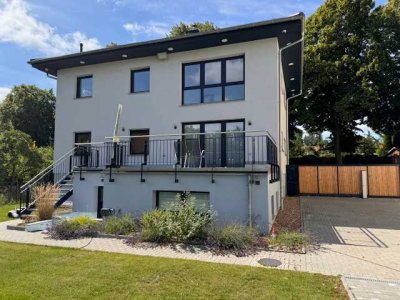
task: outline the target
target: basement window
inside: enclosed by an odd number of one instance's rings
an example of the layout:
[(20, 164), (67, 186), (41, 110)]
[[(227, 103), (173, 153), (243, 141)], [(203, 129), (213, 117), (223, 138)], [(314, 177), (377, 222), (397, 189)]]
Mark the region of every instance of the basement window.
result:
[[(160, 209), (170, 209), (173, 205), (177, 203), (177, 201), (182, 201), (185, 192), (181, 191), (158, 191), (156, 199), (156, 207)], [(208, 192), (190, 192), (190, 195), (195, 198), (194, 202), (196, 207), (199, 212), (207, 211), (210, 207), (210, 200)]]

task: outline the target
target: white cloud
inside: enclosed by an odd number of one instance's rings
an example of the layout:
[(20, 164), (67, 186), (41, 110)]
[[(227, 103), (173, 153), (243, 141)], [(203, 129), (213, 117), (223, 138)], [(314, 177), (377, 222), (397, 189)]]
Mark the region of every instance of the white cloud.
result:
[(79, 52), (79, 42), (84, 43), (85, 50), (91, 50), (100, 48), (100, 44), (96, 38), (89, 38), (83, 33), (78, 31), (62, 35), (56, 32), (57, 29), (39, 20), (33, 16), (27, 3), (22, 0), (0, 0), (0, 42), (5, 42), (14, 43), (22, 47), (35, 49), (47, 55), (60, 55), (68, 53)]
[(135, 38), (141, 35), (152, 38), (156, 38), (165, 37), (168, 33), (170, 29), (170, 25), (166, 23), (150, 21), (145, 24), (140, 24), (135, 22), (131, 23), (127, 23), (123, 25), (123, 28), (134, 36)]
[(0, 103), (4, 100), (5, 96), (11, 91), (11, 89), (6, 87), (0, 87)]

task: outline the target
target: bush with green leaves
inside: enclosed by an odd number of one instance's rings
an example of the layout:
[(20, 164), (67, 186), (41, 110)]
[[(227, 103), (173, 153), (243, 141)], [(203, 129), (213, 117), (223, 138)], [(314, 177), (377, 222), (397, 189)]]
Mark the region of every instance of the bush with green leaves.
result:
[(80, 238), (85, 237), (94, 237), (98, 235), (98, 223), (97, 221), (86, 216), (80, 216), (74, 218), (62, 220), (54, 220), (51, 228), (49, 232), (50, 237), (54, 239), (67, 240)]
[(120, 216), (110, 216), (105, 218), (102, 225), (102, 231), (107, 234), (126, 235), (128, 235), (134, 233), (136, 229), (136, 224), (135, 220), (131, 215), (127, 214), (126, 215)]
[(183, 196), (177, 194), (177, 200), (169, 209), (163, 210), (157, 209), (144, 214), (141, 220), (142, 228), (142, 233), (141, 237), (143, 241), (164, 242), (185, 242), (193, 240), (205, 238), (207, 230), (214, 217), (214, 212), (210, 209), (201, 211), (198, 211), (195, 205), (195, 197), (186, 192)]
[(277, 236), (273, 238), (272, 243), (273, 245), (284, 248), (288, 250), (297, 250), (302, 248), (308, 245), (309, 244), (309, 240), (308, 236), (302, 233), (295, 231), (281, 231)]
[(208, 235), (208, 244), (221, 250), (226, 250), (236, 252), (242, 252), (250, 248), (254, 245), (257, 235), (257, 231), (253, 228), (239, 224), (234, 223), (221, 227), (216, 227), (209, 230)]

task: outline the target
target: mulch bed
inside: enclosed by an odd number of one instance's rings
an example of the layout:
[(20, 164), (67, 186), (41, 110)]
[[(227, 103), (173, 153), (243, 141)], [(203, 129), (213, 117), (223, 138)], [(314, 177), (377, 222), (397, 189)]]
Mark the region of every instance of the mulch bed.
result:
[(271, 231), (274, 235), (282, 231), (301, 231), (302, 224), (301, 220), (301, 216), (300, 197), (286, 197), (283, 202), (283, 206), (279, 211), (276, 217)]

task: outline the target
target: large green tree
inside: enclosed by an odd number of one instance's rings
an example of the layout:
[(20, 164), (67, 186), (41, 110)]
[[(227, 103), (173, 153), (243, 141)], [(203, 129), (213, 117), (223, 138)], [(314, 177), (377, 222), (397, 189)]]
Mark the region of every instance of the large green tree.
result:
[(21, 85), (19, 86), (15, 86), (0, 105), (0, 124), (10, 124), (14, 129), (19, 130), (31, 136), (38, 146), (46, 146), (51, 145), (53, 141), (54, 131), (55, 101), (56, 100), (52, 90), (43, 90), (32, 85)]
[(350, 137), (356, 137), (357, 133), (356, 126), (359, 120), (365, 123), (367, 113), (372, 109), (374, 101), (369, 90), (364, 87), (364, 78), (359, 74), (366, 62), (365, 54), (366, 40), (369, 18), (374, 5), (372, 0), (327, 0), (306, 22), (305, 38), (304, 85), (304, 96), (293, 101), (292, 109), (299, 124), (303, 125), (308, 132), (316, 132), (329, 131), (334, 142), (334, 147), (337, 163), (342, 163), (342, 144)]
[(184, 35), (188, 33), (191, 29), (195, 28), (202, 32), (210, 31), (218, 29), (218, 28), (214, 23), (209, 21), (204, 21), (206, 22), (198, 22), (188, 23), (180, 22), (179, 24), (175, 24), (171, 29), (170, 34), (169, 32), (168, 37), (174, 37)]
[(367, 54), (368, 64), (364, 69), (362, 73), (365, 77), (364, 85), (371, 90), (377, 100), (375, 104), (368, 115), (368, 124), (375, 130), (381, 133), (393, 136), (400, 131), (400, 0), (389, 0), (386, 5), (377, 7), (370, 17), (370, 23), (369, 37), (367, 45)]

